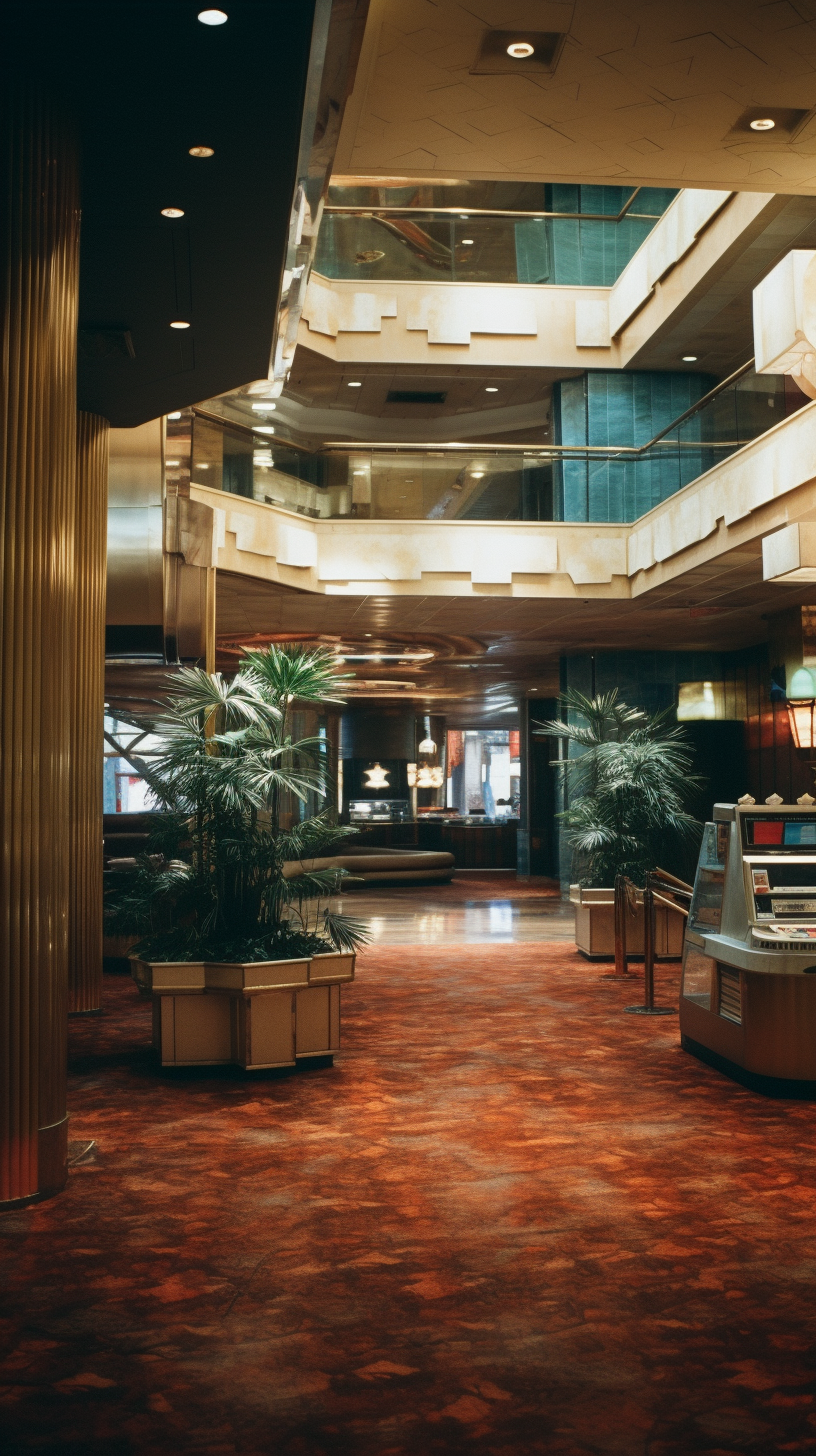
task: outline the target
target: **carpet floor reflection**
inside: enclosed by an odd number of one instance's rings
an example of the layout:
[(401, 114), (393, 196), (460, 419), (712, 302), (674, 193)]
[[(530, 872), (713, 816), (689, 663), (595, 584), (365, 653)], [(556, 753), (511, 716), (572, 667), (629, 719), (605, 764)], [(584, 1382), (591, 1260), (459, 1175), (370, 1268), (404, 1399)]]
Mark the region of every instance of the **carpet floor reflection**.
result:
[[(677, 1019), (626, 1016), (639, 983), (610, 981), (566, 944), (373, 947), (360, 956), (358, 979), (344, 991), (343, 1052), (333, 1067), (285, 1077), (204, 1071), (162, 1076), (150, 1058), (150, 1008), (127, 977), (108, 977), (104, 1015), (71, 1022), (71, 1139), (96, 1139), (96, 1154), (75, 1168), (62, 1197), (0, 1218), (3, 1354), (0, 1417), (8, 1456), (524, 1456), (766, 1456), (814, 1449), (813, 1203), (816, 1184), (812, 1105), (768, 1100), (736, 1085), (679, 1050)], [(658, 965), (658, 1001), (676, 1005), (678, 967)]]

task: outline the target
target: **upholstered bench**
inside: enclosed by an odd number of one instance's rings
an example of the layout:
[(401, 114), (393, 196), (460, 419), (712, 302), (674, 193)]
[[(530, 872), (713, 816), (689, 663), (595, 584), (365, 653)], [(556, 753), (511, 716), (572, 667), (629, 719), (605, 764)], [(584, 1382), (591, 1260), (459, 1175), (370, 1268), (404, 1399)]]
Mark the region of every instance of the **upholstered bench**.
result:
[(283, 874), (288, 878), (294, 878), (300, 873), (323, 869), (337, 868), (345, 870), (358, 881), (356, 885), (347, 884), (344, 889), (361, 889), (366, 885), (394, 885), (433, 882), (447, 882), (451, 880), (455, 867), (455, 859), (452, 853), (399, 849), (362, 848), (328, 857), (286, 863)]
[[(369, 884), (391, 884), (433, 882), (448, 882), (452, 878), (455, 867), (455, 859), (452, 853), (380, 848), (362, 849), (349, 853), (285, 863), (283, 873), (286, 878), (294, 878), (300, 873), (333, 868), (344, 869), (357, 880)], [(117, 857), (106, 860), (106, 869), (125, 874), (136, 869), (136, 858)]]

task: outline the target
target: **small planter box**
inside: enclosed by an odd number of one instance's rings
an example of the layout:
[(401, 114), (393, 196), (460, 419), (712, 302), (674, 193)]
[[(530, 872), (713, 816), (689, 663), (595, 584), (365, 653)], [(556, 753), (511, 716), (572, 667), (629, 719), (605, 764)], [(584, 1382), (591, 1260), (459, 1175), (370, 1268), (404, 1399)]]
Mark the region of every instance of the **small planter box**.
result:
[[(612, 889), (589, 889), (573, 884), (570, 888), (570, 901), (575, 907), (575, 945), (589, 959), (614, 959), (614, 893)], [(681, 912), (657, 904), (655, 908), (655, 954), (658, 959), (681, 959), (685, 925), (685, 918)], [(644, 953), (644, 911), (641, 903), (634, 914), (628, 914), (626, 923), (627, 957), (642, 957)]]
[(235, 1064), (247, 1070), (291, 1067), (310, 1059), (331, 1057), (340, 1047), (340, 984), (353, 980), (356, 959), (353, 953), (337, 952), (300, 960), (246, 963), (149, 963), (132, 959), (131, 971), (141, 990), (153, 996), (153, 1045), (162, 1067)]

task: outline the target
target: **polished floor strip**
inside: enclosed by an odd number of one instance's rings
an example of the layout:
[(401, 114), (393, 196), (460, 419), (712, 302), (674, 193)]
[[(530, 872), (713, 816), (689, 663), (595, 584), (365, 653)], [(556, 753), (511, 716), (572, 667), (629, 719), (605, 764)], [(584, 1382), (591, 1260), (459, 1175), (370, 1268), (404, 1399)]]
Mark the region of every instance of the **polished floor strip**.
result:
[(574, 935), (574, 911), (568, 901), (550, 897), (515, 900), (501, 896), (501, 885), (497, 885), (496, 898), (446, 904), (433, 887), (418, 888), (409, 900), (403, 891), (356, 892), (336, 899), (335, 906), (344, 913), (368, 922), (372, 944), (385, 945), (412, 944), (446, 946), (457, 944), (502, 944), (540, 942), (571, 942)]

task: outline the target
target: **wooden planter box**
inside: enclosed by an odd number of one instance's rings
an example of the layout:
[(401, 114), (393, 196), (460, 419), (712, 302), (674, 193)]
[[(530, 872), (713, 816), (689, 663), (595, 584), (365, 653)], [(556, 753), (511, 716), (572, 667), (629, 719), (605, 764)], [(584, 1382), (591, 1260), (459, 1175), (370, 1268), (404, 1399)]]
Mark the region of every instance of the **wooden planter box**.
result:
[(242, 964), (210, 963), (148, 963), (132, 958), (131, 971), (141, 990), (153, 996), (153, 1045), (162, 1067), (236, 1064), (247, 1070), (295, 1066), (310, 1059), (331, 1057), (340, 1047), (340, 986), (354, 978), (355, 954), (340, 952), (317, 955), (310, 959)]
[[(570, 901), (575, 907), (575, 945), (589, 959), (603, 959), (614, 958), (614, 893), (612, 889), (589, 889), (573, 884), (570, 888)], [(658, 959), (681, 959), (686, 919), (681, 912), (657, 904), (655, 908), (655, 954)], [(627, 914), (627, 957), (644, 957), (644, 911), (641, 903), (634, 914)]]

